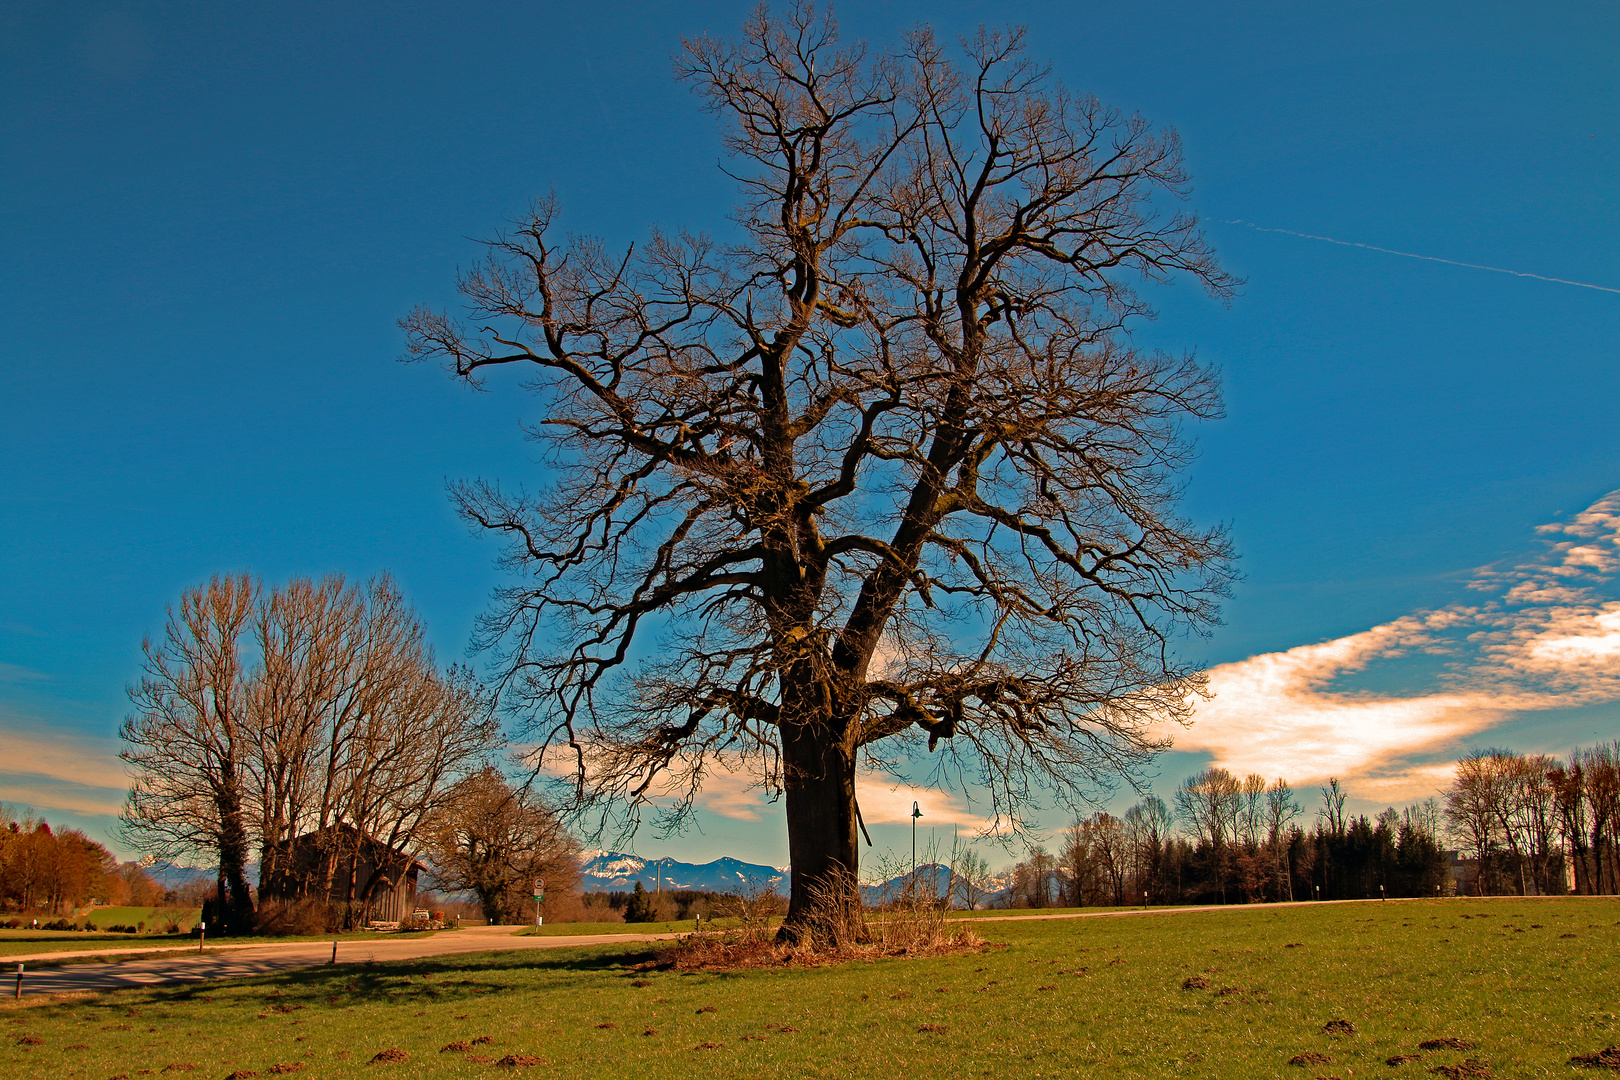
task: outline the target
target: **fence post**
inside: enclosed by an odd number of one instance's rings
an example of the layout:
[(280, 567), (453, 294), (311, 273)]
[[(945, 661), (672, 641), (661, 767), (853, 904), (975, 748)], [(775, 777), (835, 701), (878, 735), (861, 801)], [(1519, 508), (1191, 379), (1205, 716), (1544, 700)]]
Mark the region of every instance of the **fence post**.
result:
[(14, 997), (20, 1000), (22, 993), (22, 987), (24, 972), (24, 964), (19, 962), (16, 967), (15, 980), (16, 978)]

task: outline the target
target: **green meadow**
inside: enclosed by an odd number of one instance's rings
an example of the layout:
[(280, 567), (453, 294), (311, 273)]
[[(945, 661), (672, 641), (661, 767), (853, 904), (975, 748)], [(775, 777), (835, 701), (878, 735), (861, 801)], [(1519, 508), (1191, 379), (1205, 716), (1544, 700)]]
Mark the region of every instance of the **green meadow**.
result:
[[(700, 1072), (706, 1077), (1014, 1076), (1280, 1078), (1458, 1075), (1521, 1077), (1590, 1075), (1569, 1060), (1620, 1043), (1620, 900), (1568, 898), (1330, 904), (1058, 921), (984, 922), (976, 927), (988, 946), (974, 954), (835, 965), (686, 973), (649, 969), (648, 945), (638, 942), (369, 965), (342, 965), (249, 980), (0, 1006), (0, 1074), (8, 1077), (267, 1076), (299, 1073), (314, 1077), (650, 1077)], [(1454, 1048), (1420, 1049), (1421, 1042), (1454, 1039)]]

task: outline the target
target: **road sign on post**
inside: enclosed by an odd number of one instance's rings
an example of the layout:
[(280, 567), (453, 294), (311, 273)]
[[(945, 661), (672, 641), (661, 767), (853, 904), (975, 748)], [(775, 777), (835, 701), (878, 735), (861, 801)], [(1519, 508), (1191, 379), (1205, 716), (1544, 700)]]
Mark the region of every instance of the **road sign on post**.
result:
[(543, 920), (540, 911), (541, 906), (544, 900), (544, 885), (543, 878), (537, 877), (534, 882), (534, 887), (533, 898), (535, 902), (535, 924), (537, 929), (542, 926)]

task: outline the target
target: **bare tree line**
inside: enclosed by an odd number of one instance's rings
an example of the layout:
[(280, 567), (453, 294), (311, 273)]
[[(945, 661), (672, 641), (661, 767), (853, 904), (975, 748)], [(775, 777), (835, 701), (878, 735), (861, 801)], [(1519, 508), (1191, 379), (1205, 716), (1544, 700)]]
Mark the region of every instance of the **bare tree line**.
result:
[(1567, 762), (1547, 755), (1525, 755), (1502, 749), (1477, 750), (1459, 761), (1455, 778), (1445, 793), (1445, 819), (1453, 838), (1474, 859), (1474, 887), (1483, 893), (1556, 894), (1572, 890), (1584, 894), (1616, 894), (1620, 889), (1620, 743), (1610, 742), (1573, 750)]
[[(247, 574), (218, 577), (183, 593), (159, 640), (143, 642), (145, 675), (130, 691), (136, 710), (120, 729), (133, 775), (123, 817), (124, 839), (136, 848), (167, 858), (217, 860), (222, 917), (236, 930), (249, 929), (253, 904), (246, 869), (255, 851), (261, 860), (261, 884), (284, 896), (329, 883), (345, 852), (340, 837), (362, 835), (408, 851), (457, 780), (480, 766), (497, 745), (498, 727), (476, 685), (464, 670), (437, 671), (420, 622), (387, 574), (358, 587), (336, 575), (268, 589)], [(324, 883), (289, 880), (291, 842), (307, 832), (329, 836)]]

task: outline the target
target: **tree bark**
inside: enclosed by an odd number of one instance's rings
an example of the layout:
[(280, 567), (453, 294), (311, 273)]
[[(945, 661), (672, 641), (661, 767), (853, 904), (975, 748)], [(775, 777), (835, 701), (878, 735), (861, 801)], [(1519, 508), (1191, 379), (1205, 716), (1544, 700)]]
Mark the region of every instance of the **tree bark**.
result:
[(785, 804), (791, 865), (789, 909), (781, 931), (783, 940), (797, 940), (816, 920), (817, 910), (836, 894), (857, 889), (858, 860), (854, 753), (845, 739), (829, 739), (806, 723), (785, 728), (782, 734)]

